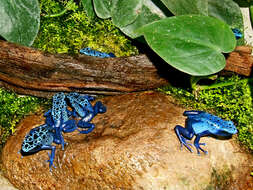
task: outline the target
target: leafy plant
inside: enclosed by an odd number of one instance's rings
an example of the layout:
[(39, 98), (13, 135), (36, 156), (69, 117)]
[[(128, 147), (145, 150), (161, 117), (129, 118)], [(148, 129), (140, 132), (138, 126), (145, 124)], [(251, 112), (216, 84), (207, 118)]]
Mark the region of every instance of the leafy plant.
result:
[[(217, 72), (224, 68), (225, 64), (225, 59), (221, 53), (232, 51), (236, 44), (234, 36), (230, 28), (237, 28), (243, 31), (242, 16), (239, 6), (231, 0), (220, 1), (218, 0), (204, 0), (200, 1), (194, 0), (161, 0), (163, 7), (157, 0), (120, 0), (110, 1), (106, 6), (105, 1), (101, 1), (99, 5), (103, 4), (104, 9), (98, 9), (97, 5), (95, 0), (88, 5), (93, 7), (98, 17), (106, 12), (106, 18), (111, 17), (114, 24), (120, 28), (124, 33), (132, 38), (136, 38), (143, 35), (147, 41), (148, 45), (160, 56), (168, 63), (178, 69), (191, 75), (198, 76), (209, 75)], [(169, 12), (173, 13), (175, 16), (170, 18), (166, 18)], [(86, 7), (86, 9), (92, 10), (92, 7)], [(168, 8), (165, 10), (163, 6)], [(213, 17), (212, 20), (209, 16)], [(218, 20), (222, 20), (224, 23)]]
[(13, 134), (16, 125), (24, 116), (37, 109), (43, 104), (46, 102), (44, 99), (34, 97), (24, 96), (18, 96), (17, 94), (0, 89), (0, 149), (7, 139), (9, 135)]
[[(207, 75), (215, 73), (221, 70), (225, 64), (225, 60), (221, 53), (232, 51), (236, 45), (234, 36), (230, 28), (236, 27), (242, 30), (242, 16), (238, 5), (231, 0), (226, 0), (222, 1), (216, 0), (203, 0), (199, 1), (195, 0), (160, 0), (82, 0), (83, 8), (92, 19), (95, 14), (102, 19), (111, 18), (113, 23), (125, 34), (132, 38), (137, 38), (143, 35), (152, 49), (166, 61), (173, 66), (182, 71), (192, 75), (199, 76)], [(3, 8), (0, 12), (0, 17), (3, 15), (5, 25), (14, 20), (13, 24), (17, 22), (23, 23), (27, 21), (26, 17), (18, 16), (19, 20), (11, 19), (18, 17), (13, 11), (6, 17), (9, 3), (13, 7), (17, 9), (24, 6), (26, 0), (12, 1), (0, 0), (0, 4)], [(20, 28), (7, 29), (2, 25), (2, 30), (0, 33), (6, 39), (25, 44), (22, 40), (24, 37), (21, 35), (16, 35), (18, 39), (9, 39), (5, 32), (6, 30), (14, 32), (22, 31), (18, 33), (29, 37)], [(39, 11), (28, 3), (27, 9), (23, 9), (24, 13), (30, 13), (31, 8), (35, 13), (29, 16), (35, 18)], [(171, 26), (159, 31), (151, 31), (161, 22), (164, 27), (166, 25)], [(173, 37), (171, 32), (180, 33), (180, 36)], [(174, 18), (167, 18), (171, 13), (175, 14)], [(31, 38), (28, 44), (30, 45), (34, 39), (31, 34)], [(176, 52), (178, 53), (172, 58), (169, 56)], [(189, 23), (186, 30), (184, 27), (186, 22)], [(219, 22), (217, 18), (227, 23), (226, 24)], [(215, 17), (217, 19), (210, 19), (209, 16)], [(162, 33), (162, 38), (156, 37)], [(198, 51), (203, 48), (203, 51)], [(185, 37), (179, 40), (183, 36)]]
[(32, 45), (33, 42), (37, 34), (39, 29), (40, 17), (40, 13), (39, 4), (37, 0), (32, 0), (26, 1), (28, 0), (0, 0), (0, 35), (7, 40), (13, 42), (19, 43), (28, 46)]
[[(115, 25), (113, 25), (111, 19), (99, 19), (96, 17), (90, 19), (79, 5), (74, 10), (68, 11), (63, 15), (56, 17), (49, 17), (41, 16), (41, 23), (39, 33), (32, 46), (41, 50), (46, 51), (52, 53), (59, 53), (78, 54), (80, 49), (86, 47), (90, 47), (97, 50), (105, 52), (112, 52), (118, 56), (129, 56), (133, 55), (138, 54), (137, 48), (133, 45), (132, 41), (125, 36)], [(44, 0), (40, 0), (41, 15), (56, 15), (62, 12), (62, 10), (66, 10), (66, 6), (72, 1), (66, 1)]]

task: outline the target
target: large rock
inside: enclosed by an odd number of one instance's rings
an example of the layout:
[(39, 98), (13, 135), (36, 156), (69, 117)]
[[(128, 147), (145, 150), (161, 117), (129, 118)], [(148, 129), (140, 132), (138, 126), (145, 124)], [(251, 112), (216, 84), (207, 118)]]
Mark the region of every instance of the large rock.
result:
[(96, 125), (95, 131), (87, 135), (76, 132), (63, 135), (68, 144), (63, 152), (57, 145), (55, 160), (56, 168), (50, 173), (47, 161), (48, 157), (47, 150), (23, 158), (17, 153), (20, 149), (25, 134), (32, 128), (45, 122), (42, 115), (29, 116), (21, 122), (15, 135), (11, 137), (4, 148), (2, 156), (5, 174), (8, 178), (17, 188), (30, 190), (34, 189), (89, 190), (163, 190), (199, 190), (216, 188), (221, 189), (252, 189), (252, 180), (249, 175), (252, 163), (251, 157), (243, 151), (236, 143), (234, 139), (226, 140), (219, 140), (212, 138), (204, 138), (200, 139), (208, 144), (205, 149), (209, 151), (208, 155), (192, 153), (185, 149), (180, 150), (180, 145), (174, 131), (175, 124), (184, 125), (185, 117), (181, 115), (185, 109), (174, 104), (169, 97), (157, 92), (147, 92), (103, 98), (102, 102), (107, 106), (107, 112), (95, 117), (93, 121)]

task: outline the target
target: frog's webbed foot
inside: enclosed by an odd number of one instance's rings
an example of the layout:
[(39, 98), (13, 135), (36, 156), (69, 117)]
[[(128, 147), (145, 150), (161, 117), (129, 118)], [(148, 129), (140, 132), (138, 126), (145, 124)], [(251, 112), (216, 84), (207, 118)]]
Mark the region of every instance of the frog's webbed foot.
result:
[(56, 168), (56, 167), (53, 162), (54, 162), (54, 157), (50, 156), (53, 154), (48, 153), (49, 158), (50, 159), (46, 161), (49, 162), (49, 169), (51, 173), (52, 171), (52, 167)]
[(181, 140), (180, 141), (181, 145), (180, 149), (181, 147), (181, 151), (184, 145), (190, 152), (194, 152), (193, 151), (190, 147), (190, 146), (194, 146), (190, 143), (189, 144), (189, 140), (187, 140), (182, 136), (181, 135)]
[(179, 140), (181, 144), (181, 150), (184, 145), (190, 152), (194, 152), (193, 151), (190, 147), (190, 146), (194, 146), (190, 143), (188, 143), (188, 140), (187, 141), (185, 137), (189, 138), (188, 139), (192, 139), (192, 138), (194, 134), (194, 133), (189, 132), (187, 129), (182, 127), (183, 126), (178, 125), (175, 127), (175, 131)]
[(16, 152), (19, 154), (21, 154), (21, 160), (23, 157), (20, 151)]
[(79, 130), (78, 128), (78, 131), (82, 134), (87, 134), (93, 131), (95, 127), (95, 125), (91, 123), (80, 120), (78, 123), (78, 127), (81, 128), (86, 128), (86, 130)]
[(55, 167), (54, 163), (53, 165), (55, 155), (56, 147), (55, 146), (47, 145), (43, 145), (41, 148), (41, 150), (51, 150), (51, 154), (49, 153), (48, 152), (49, 160), (46, 161), (49, 162), (50, 173), (52, 171), (52, 167), (56, 168)]
[(205, 146), (207, 144), (203, 143), (197, 143), (199, 144), (194, 143), (194, 147), (195, 146), (197, 150), (197, 154), (199, 155), (200, 153), (199, 149), (200, 150), (206, 154), (208, 154), (208, 151), (206, 151), (199, 146), (201, 145)]
[(205, 143), (199, 143), (200, 138), (203, 134), (204, 135), (204, 133), (202, 134), (196, 135), (196, 137), (194, 141), (194, 146), (196, 147), (197, 153), (199, 156), (200, 154), (200, 150), (206, 154), (208, 154), (208, 151), (206, 151), (199, 146), (204, 146), (207, 144)]

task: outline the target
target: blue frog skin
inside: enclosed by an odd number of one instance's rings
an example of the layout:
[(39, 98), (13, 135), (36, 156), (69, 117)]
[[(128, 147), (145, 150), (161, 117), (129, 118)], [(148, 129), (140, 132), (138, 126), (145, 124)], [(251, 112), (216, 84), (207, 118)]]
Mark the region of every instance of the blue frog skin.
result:
[(31, 130), (26, 136), (22, 144), (20, 152), (22, 156), (25, 156), (33, 154), (38, 152), (42, 150), (51, 150), (51, 154), (49, 154), (49, 160), (47, 160), (49, 163), (50, 171), (52, 170), (52, 166), (54, 166), (55, 167), (53, 163), (54, 160), (56, 147), (52, 145), (53, 142), (55, 137), (55, 133), (53, 127), (48, 126), (45, 124), (43, 124)]
[[(54, 95), (52, 108), (43, 115), (47, 118), (45, 120), (45, 124), (41, 125), (30, 130), (30, 131), (26, 136), (22, 144), (20, 152), (22, 156), (30, 155), (38, 152), (42, 150), (51, 150), (51, 154), (49, 154), (49, 167), (52, 172), (52, 166), (55, 167), (53, 163), (55, 155), (56, 147), (51, 143), (61, 144), (63, 151), (65, 143), (62, 133), (69, 133), (78, 130), (80, 133), (85, 134), (92, 132), (95, 127), (95, 125), (89, 122), (99, 113), (104, 113), (106, 110), (106, 108), (100, 101), (96, 102), (94, 106), (89, 102), (92, 101), (96, 98), (86, 95), (81, 95), (77, 93), (70, 93), (66, 96), (65, 94), (61, 92)], [(73, 118), (81, 118), (78, 122)], [(67, 103), (72, 108), (70, 112)], [(77, 128), (84, 128), (87, 130), (80, 130)]]
[(65, 99), (66, 98), (65, 94), (61, 92), (62, 93), (58, 93), (53, 96), (53, 104), (52, 109), (51, 109), (43, 115), (46, 117), (46, 124), (49, 126), (53, 127), (53, 128), (55, 131), (54, 139), (54, 143), (63, 145), (62, 146), (62, 150), (64, 150), (64, 145), (66, 144), (62, 135), (62, 132), (67, 133), (72, 132), (77, 129), (77, 126), (74, 119), (68, 119), (72, 116), (72, 112), (67, 109), (67, 105)]
[(94, 106), (89, 102), (94, 100), (94, 98), (93, 97), (85, 95), (80, 95), (77, 93), (70, 93), (67, 95), (67, 99), (68, 97), (70, 103), (74, 110), (73, 114), (75, 117), (79, 117), (82, 118), (78, 121), (77, 125), (80, 129), (81, 128), (86, 130), (80, 130), (78, 129), (80, 133), (85, 134), (87, 134), (93, 131), (95, 127), (96, 126), (92, 123), (89, 122), (99, 113), (103, 113), (106, 112), (106, 107), (100, 101), (96, 102)]
[(106, 53), (94, 50), (88, 47), (82, 49), (79, 51), (82, 55), (83, 54), (90, 56), (93, 56), (103, 58), (117, 57), (112, 53)]
[(241, 34), (240, 30), (235, 28), (236, 29), (232, 29), (233, 32), (237, 40), (238, 39), (239, 39), (243, 37), (242, 32)]
[(192, 146), (192, 144), (187, 142), (187, 139), (191, 140), (195, 135), (196, 137), (194, 141), (194, 146), (195, 146), (197, 150), (197, 154), (200, 154), (200, 150), (206, 154), (209, 153), (200, 147), (200, 145), (205, 145), (205, 143), (199, 143), (200, 138), (204, 136), (220, 136), (227, 137), (232, 136), (232, 135), (237, 133), (237, 130), (235, 126), (232, 121), (227, 121), (220, 118), (211, 114), (201, 111), (197, 111), (194, 110), (190, 111), (186, 111), (182, 114), (187, 117), (186, 122), (186, 126), (185, 128), (179, 125), (176, 126), (175, 129), (176, 134), (181, 144), (181, 149), (184, 145), (189, 151), (193, 152), (189, 145)]
[(43, 115), (46, 117), (46, 123), (35, 128), (31, 130), (26, 136), (22, 144), (20, 152), (22, 156), (30, 155), (43, 150), (51, 150), (51, 154), (49, 154), (49, 161), (48, 159), (50, 171), (52, 170), (53, 163), (55, 155), (55, 151), (56, 147), (52, 145), (53, 142), (57, 144), (62, 144), (62, 150), (64, 150), (64, 145), (66, 144), (62, 135), (62, 132), (73, 132), (77, 127), (75, 120), (68, 120), (71, 115), (71, 111), (67, 110), (67, 106), (65, 102), (65, 97), (64, 93), (56, 93), (53, 98), (53, 105), (52, 110), (50, 110)]

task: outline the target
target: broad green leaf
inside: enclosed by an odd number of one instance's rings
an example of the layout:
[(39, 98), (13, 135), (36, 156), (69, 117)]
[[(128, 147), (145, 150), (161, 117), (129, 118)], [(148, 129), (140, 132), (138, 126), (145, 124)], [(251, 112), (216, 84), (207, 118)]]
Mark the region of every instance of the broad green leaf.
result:
[(143, 4), (140, 13), (134, 22), (124, 27), (119, 28), (127, 35), (132, 38), (136, 38), (137, 37), (142, 35), (135, 31), (137, 29), (145, 25), (146, 24), (159, 20), (166, 17), (164, 13), (150, 0), (143, 0)]
[(128, 25), (134, 22), (138, 16), (140, 14), (143, 2), (143, 0), (118, 0), (114, 3), (112, 11), (112, 20), (115, 25), (119, 27), (123, 27)]
[(28, 46), (32, 45), (33, 42), (38, 32), (40, 20), (40, 13), (39, 4), (37, 0), (0, 0), (0, 36), (1, 36), (7, 40), (13, 42), (21, 44)]
[(143, 33), (146, 40), (150, 47), (169, 64), (181, 71), (196, 76), (201, 76), (213, 74), (221, 70), (225, 67), (225, 59), (222, 53), (227, 53), (231, 51), (235, 48), (236, 42), (234, 35), (229, 26), (225, 23), (215, 18), (198, 15), (184, 15), (180, 16), (176, 16), (163, 19), (144, 26), (137, 31)]
[(207, 0), (161, 0), (164, 4), (173, 14), (177, 16), (178, 15), (195, 14), (208, 15), (208, 4)]
[(237, 28), (242, 31), (243, 31), (243, 19), (242, 14), (240, 8), (237, 3), (236, 3), (232, 0), (208, 0), (208, 15), (211, 16), (215, 17), (225, 22), (233, 28)]
[(91, 18), (95, 17), (94, 9), (93, 8), (93, 4), (92, 0), (83, 0), (81, 1), (85, 12), (86, 12), (87, 16)]
[(112, 1), (113, 0), (93, 0), (94, 8), (97, 15), (99, 17), (103, 19), (109, 18), (111, 17)]

